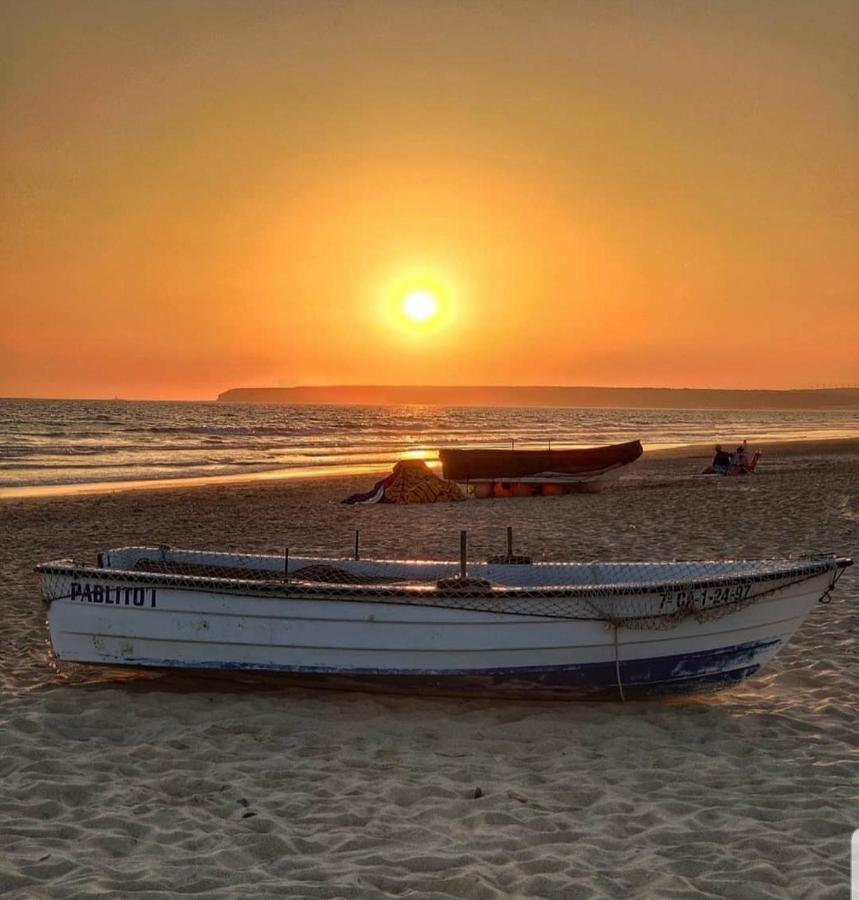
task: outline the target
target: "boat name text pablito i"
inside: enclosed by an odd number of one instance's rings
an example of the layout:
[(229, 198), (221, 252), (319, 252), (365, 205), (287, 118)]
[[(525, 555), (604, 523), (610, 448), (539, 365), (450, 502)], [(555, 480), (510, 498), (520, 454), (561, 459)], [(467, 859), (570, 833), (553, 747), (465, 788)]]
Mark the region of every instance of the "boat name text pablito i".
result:
[(155, 608), (157, 604), (157, 588), (150, 587), (115, 586), (72, 581), (70, 585), (69, 600), (105, 605), (143, 607)]

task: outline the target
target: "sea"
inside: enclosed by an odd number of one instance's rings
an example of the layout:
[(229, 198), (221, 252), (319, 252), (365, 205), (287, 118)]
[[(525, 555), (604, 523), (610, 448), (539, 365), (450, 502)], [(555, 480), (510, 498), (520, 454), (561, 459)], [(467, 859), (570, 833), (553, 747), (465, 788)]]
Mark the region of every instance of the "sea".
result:
[(220, 480), (269, 475), (313, 475), (381, 469), (402, 458), (434, 459), (438, 448), (449, 446), (515, 447), (583, 447), (641, 438), (646, 450), (698, 443), (816, 439), (859, 436), (859, 410), (777, 411), (399, 406), (395, 407), (240, 405), (212, 402), (166, 402), (0, 399), (0, 493), (18, 493), (21, 489), (112, 484), (118, 482), (161, 482), (169, 479)]

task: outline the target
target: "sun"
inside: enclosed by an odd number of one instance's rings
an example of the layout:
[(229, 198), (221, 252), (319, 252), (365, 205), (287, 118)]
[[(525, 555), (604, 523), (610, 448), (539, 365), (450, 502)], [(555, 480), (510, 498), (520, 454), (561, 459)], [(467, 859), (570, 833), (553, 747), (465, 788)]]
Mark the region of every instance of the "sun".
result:
[(420, 346), (424, 347), (439, 346), (450, 339), (454, 333), (452, 327), (461, 319), (461, 296), (450, 274), (443, 276), (439, 271), (416, 265), (404, 266), (376, 284), (372, 290), (378, 291), (378, 303), (371, 308), (379, 317), (378, 324), (384, 324), (396, 338), (398, 345)]
[(425, 323), (430, 321), (438, 314), (439, 304), (435, 296), (427, 290), (415, 290), (407, 294), (402, 301), (402, 311), (407, 318), (416, 323)]

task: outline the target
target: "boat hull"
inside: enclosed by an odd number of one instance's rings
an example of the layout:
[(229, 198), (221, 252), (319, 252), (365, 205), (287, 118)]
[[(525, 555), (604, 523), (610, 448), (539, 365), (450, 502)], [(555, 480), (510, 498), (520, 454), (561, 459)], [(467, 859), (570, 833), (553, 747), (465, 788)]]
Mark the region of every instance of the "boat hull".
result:
[(592, 479), (605, 478), (611, 471), (633, 463), (643, 454), (642, 444), (636, 441), (602, 447), (556, 450), (516, 450), (445, 448), (438, 451), (445, 479), (469, 483), (482, 481), (523, 483), (574, 483)]
[(630, 700), (709, 693), (732, 687), (757, 674), (778, 648), (764, 642), (714, 651), (626, 663), (621, 667), (622, 693), (619, 688), (614, 663), (565, 666), (547, 669), (521, 667), (512, 669), (440, 673), (434, 672), (397, 673), (357, 670), (348, 672), (314, 669), (300, 669), (290, 665), (211, 662), (190, 664), (184, 660), (151, 660), (134, 662), (116, 658), (86, 660), (87, 664), (113, 666), (129, 665), (167, 672), (182, 672), (219, 680), (234, 675), (250, 676), (252, 684), (397, 695), (529, 700), (598, 701)]
[(736, 612), (703, 621), (689, 617), (672, 628), (647, 630), (611, 625), (604, 621), (498, 613), (452, 606), (403, 603), (385, 597), (350, 600), (329, 596), (258, 596), (196, 586), (188, 588), (131, 573), (98, 575), (98, 570), (83, 575), (51, 574), (53, 598), (47, 612), (53, 651), (59, 660), (142, 667), (279, 673), (289, 681), (331, 687), (408, 693), (579, 699), (620, 698), (694, 692), (723, 688), (756, 674), (788, 640), (832, 583), (829, 570), (798, 582), (790, 577), (765, 583), (766, 595)]

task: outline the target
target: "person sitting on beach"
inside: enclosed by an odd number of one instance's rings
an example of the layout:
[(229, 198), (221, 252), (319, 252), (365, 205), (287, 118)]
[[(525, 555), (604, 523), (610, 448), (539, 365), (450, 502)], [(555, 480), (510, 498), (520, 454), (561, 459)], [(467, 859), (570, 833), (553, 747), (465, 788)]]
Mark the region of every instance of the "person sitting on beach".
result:
[(748, 469), (749, 465), (749, 460), (747, 452), (747, 443), (745, 440), (742, 445), (736, 448), (733, 459), (733, 464), (744, 470)]
[(722, 449), (721, 445), (717, 444), (715, 447), (715, 453), (712, 465), (710, 467), (713, 472), (719, 473), (723, 473), (727, 472), (731, 465), (731, 455)]
[(720, 444), (715, 445), (715, 454), (712, 464), (705, 469), (701, 474), (727, 474), (731, 466), (732, 458), (730, 454), (723, 450)]

